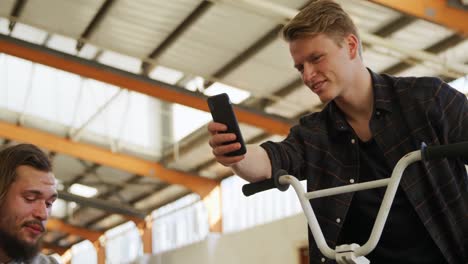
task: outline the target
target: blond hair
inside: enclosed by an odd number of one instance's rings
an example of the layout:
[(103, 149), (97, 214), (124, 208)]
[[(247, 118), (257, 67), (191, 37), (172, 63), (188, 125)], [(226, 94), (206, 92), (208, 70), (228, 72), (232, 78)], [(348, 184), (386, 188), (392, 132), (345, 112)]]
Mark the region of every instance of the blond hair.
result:
[(310, 3), (304, 8), (288, 23), (282, 28), (282, 37), (288, 42), (301, 38), (308, 37), (312, 37), (322, 33), (334, 40), (337, 45), (341, 47), (344, 38), (351, 34), (355, 35), (359, 41), (359, 53), (361, 56), (361, 44), (357, 29), (354, 23), (350, 17), (342, 8), (338, 3), (330, 0), (317, 0)]

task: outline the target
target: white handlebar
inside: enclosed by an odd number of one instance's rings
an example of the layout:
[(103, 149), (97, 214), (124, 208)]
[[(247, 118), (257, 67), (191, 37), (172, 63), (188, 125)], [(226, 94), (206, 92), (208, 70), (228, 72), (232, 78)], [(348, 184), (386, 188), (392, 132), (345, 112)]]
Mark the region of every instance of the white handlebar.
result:
[[(279, 181), (282, 184), (288, 184), (292, 185), (299, 199), (304, 212), (307, 218), (309, 225), (311, 231), (318, 248), (323, 255), (331, 259), (336, 259), (337, 254), (342, 253), (336, 250), (344, 245), (337, 246), (335, 250), (331, 249), (326, 242), (321, 229), (309, 200), (322, 197), (345, 193), (375, 188), (387, 186), (387, 188), (370, 236), (367, 242), (362, 246), (358, 247), (352, 252), (353, 258), (367, 255), (375, 248), (380, 238), (391, 207), (403, 173), (407, 166), (415, 162), (421, 160), (421, 151), (417, 150), (409, 153), (400, 159), (394, 169), (390, 178), (349, 185), (326, 189), (305, 193), (303, 188), (298, 179), (291, 175), (286, 175), (280, 176)], [(367, 260), (363, 257), (363, 263)], [(343, 262), (346, 263), (354, 263), (352, 262)]]

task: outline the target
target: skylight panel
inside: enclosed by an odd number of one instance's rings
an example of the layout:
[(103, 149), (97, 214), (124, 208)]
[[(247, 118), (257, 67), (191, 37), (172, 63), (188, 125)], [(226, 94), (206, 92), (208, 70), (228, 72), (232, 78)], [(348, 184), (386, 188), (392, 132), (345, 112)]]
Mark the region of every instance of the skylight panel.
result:
[(8, 28), (9, 22), (7, 19), (0, 17), (0, 33), (7, 35), (9, 32)]
[(91, 60), (93, 60), (96, 56), (98, 52), (98, 48), (95, 46), (91, 44), (86, 43), (82, 48), (78, 54), (79, 57)]
[(27, 25), (17, 22), (13, 30), (11, 35), (16, 38), (20, 39), (37, 44), (43, 44), (47, 37), (47, 32), (44, 31), (33, 27), (28, 25)]
[(98, 190), (96, 188), (84, 185), (77, 183), (70, 185), (69, 191), (70, 193), (84, 197), (89, 198), (95, 196), (98, 192)]
[(160, 148), (160, 144), (159, 139), (162, 133), (160, 128), (161, 124), (161, 102), (158, 100), (147, 95), (135, 92), (131, 92), (130, 95), (129, 108), (125, 115), (127, 115), (123, 134), (121, 139), (127, 142), (144, 147), (148, 149), (157, 150)]
[(149, 77), (172, 85), (176, 84), (183, 76), (184, 75), (182, 72), (169, 68), (162, 66), (157, 66), (154, 70), (150, 72)]
[(177, 104), (173, 104), (173, 137), (174, 141), (178, 141), (191, 133), (197, 129), (204, 125), (211, 120), (211, 116), (209, 113), (192, 108)]
[(28, 91), (29, 95), (25, 99), (23, 112), (24, 112), (33, 116), (38, 116), (45, 119), (67, 125), (71, 125), (74, 110), (76, 106), (76, 101), (79, 91), (79, 76), (67, 72), (61, 71), (39, 64), (34, 64), (34, 69), (30, 75), (32, 88)]
[(74, 55), (77, 53), (76, 46), (76, 40), (71, 38), (55, 34), (53, 35), (52, 35), (47, 43), (47, 46), (53, 49), (58, 50), (62, 52)]
[(195, 92), (198, 91), (203, 91), (204, 87), (204, 79), (201, 77), (198, 76), (190, 80), (185, 84), (185, 88), (188, 90)]
[(204, 93), (205, 95), (210, 96), (222, 93), (227, 93), (232, 103), (237, 104), (239, 104), (250, 96), (250, 93), (244, 90), (239, 89), (228, 85), (216, 82), (206, 89)]
[(110, 51), (106, 51), (102, 53), (103, 54), (99, 57), (98, 61), (104, 64), (123, 70), (138, 74), (139, 72), (140, 74), (141, 64), (141, 60), (134, 57), (127, 56), (125, 55)]
[(0, 64), (0, 105), (14, 111), (19, 112), (23, 111), (28, 91), (30, 87), (30, 82), (32, 67), (32, 63), (28, 61), (15, 57), (7, 55), (3, 55)]

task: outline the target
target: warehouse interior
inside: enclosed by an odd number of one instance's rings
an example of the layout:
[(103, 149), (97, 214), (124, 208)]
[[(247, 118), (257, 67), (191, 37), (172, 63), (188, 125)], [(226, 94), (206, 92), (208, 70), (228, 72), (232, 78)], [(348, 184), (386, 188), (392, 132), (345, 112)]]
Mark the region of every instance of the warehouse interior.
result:
[[(35, 144), (45, 151), (53, 162), (55, 175), (59, 181), (59, 200), (54, 206), (43, 244), (43, 253), (54, 255), (61, 263), (178, 263), (191, 261), (197, 263), (258, 263), (268, 257), (248, 244), (265, 243), (284, 252), (282, 257), (271, 257), (270, 263), (304, 263), (299, 252), (307, 245), (306, 222), (293, 192), (286, 194), (273, 190), (256, 197), (243, 198), (240, 189), (243, 183), (229, 169), (215, 162), (209, 145), (206, 125), (211, 119), (206, 102), (207, 97), (224, 92), (230, 95), (246, 143), (257, 144), (268, 140), (279, 141), (286, 136), (290, 128), (304, 114), (321, 110), (325, 106), (303, 83), (293, 65), (286, 43), (278, 36), (282, 26), (310, 1), (302, 0), (1, 0), (0, 6), (0, 144), (4, 147), (23, 142)], [(363, 46), (363, 56), (366, 66), (376, 72), (400, 76), (437, 76), (468, 95), (468, 1), (464, 0), (337, 0), (350, 15), (358, 27)], [(273, 200), (278, 206), (265, 205)], [(246, 253), (236, 259), (239, 250)]]

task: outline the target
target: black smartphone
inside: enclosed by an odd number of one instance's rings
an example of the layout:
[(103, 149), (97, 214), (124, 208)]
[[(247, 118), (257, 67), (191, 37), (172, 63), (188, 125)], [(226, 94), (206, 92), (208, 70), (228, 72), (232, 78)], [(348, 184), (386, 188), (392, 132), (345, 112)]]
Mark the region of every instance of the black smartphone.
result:
[(242, 136), (240, 130), (232, 105), (228, 96), (225, 92), (208, 98), (207, 101), (212, 117), (214, 122), (225, 124), (227, 126), (227, 130), (223, 133), (234, 133), (237, 139), (231, 142), (227, 142), (226, 144), (230, 144), (234, 142), (238, 142), (241, 144), (241, 148), (235, 151), (230, 152), (225, 154), (225, 156), (235, 156), (242, 155), (246, 153), (246, 147)]

